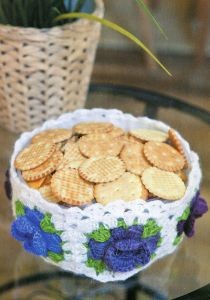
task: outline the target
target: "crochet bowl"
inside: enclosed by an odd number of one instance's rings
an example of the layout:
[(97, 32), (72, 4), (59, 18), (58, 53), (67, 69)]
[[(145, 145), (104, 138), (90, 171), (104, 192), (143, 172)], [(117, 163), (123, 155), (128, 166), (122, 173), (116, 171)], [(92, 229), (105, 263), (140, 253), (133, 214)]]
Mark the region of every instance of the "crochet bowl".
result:
[(184, 234), (192, 237), (195, 218), (201, 216), (207, 209), (205, 202), (199, 195), (198, 191), (201, 178), (201, 173), (198, 156), (190, 148), (189, 144), (177, 133), (184, 148), (185, 153), (190, 164), (186, 193), (182, 199), (175, 201), (166, 201), (157, 199), (149, 201), (138, 199), (128, 202), (120, 200), (104, 206), (98, 203), (92, 204), (84, 208), (76, 207), (66, 207), (45, 201), (39, 192), (26, 185), (14, 166), (15, 157), (29, 142), (34, 135), (43, 130), (54, 128), (71, 128), (74, 124), (84, 121), (108, 121), (125, 130), (129, 130), (137, 128), (146, 128), (155, 129), (167, 132), (169, 128), (166, 124), (144, 117), (135, 117), (117, 110), (94, 109), (90, 110), (83, 109), (63, 115), (56, 120), (47, 121), (43, 126), (30, 132), (23, 133), (15, 145), (11, 161), (10, 176), (13, 193), (12, 202), (15, 220), (12, 225), (11, 231), (14, 238), (22, 243), (25, 250), (41, 257), (47, 261), (56, 265), (65, 270), (90, 277), (102, 282), (124, 280), (151, 265), (152, 263), (175, 250), (183, 238)]

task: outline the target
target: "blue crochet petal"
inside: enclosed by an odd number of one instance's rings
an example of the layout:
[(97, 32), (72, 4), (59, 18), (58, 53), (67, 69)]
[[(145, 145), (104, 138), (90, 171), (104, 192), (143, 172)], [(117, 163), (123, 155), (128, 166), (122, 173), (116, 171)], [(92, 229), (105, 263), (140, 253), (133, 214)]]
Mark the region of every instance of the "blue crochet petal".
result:
[(15, 240), (16, 239), (17, 241), (21, 241), (21, 242), (25, 240), (26, 239), (26, 235), (19, 232), (16, 228), (16, 226), (15, 221), (14, 221), (11, 226), (11, 234)]
[(133, 239), (140, 239), (141, 236), (143, 232), (143, 226), (141, 225), (133, 225), (128, 228), (128, 233), (127, 237)]
[(40, 231), (36, 231), (34, 234), (32, 241), (32, 243), (33, 253), (40, 256), (47, 256), (47, 245), (44, 239), (43, 238), (42, 233)]
[(41, 221), (44, 217), (44, 214), (43, 214), (37, 210), (35, 209), (31, 209), (27, 207), (25, 207), (25, 214), (28, 219), (34, 224), (38, 226), (39, 226), (39, 225)]
[(142, 265), (143, 266), (147, 264), (148, 263), (149, 263), (151, 257), (151, 253), (147, 243), (143, 242), (142, 245), (142, 247), (138, 249), (139, 250), (134, 252), (136, 253), (133, 253), (135, 258), (136, 266)]
[(116, 228), (115, 228), (111, 230), (111, 234), (112, 238), (114, 238), (116, 240), (121, 240), (126, 238), (127, 236), (127, 229), (125, 229), (122, 227), (118, 227)]
[(127, 239), (115, 241), (115, 243), (114, 244), (116, 249), (120, 251), (134, 251), (138, 250), (141, 246), (142, 244), (142, 240), (138, 239), (139, 240), (135, 239), (127, 238)]
[(137, 265), (135, 259), (135, 258), (132, 252), (118, 252), (114, 246), (111, 246), (107, 248), (104, 258), (104, 261), (109, 269), (115, 272), (125, 272), (133, 270), (136, 266)]
[(31, 253), (36, 254), (34, 251), (34, 249), (32, 245), (32, 240), (28, 239), (30, 240), (26, 240), (23, 244), (24, 249), (28, 252)]
[(60, 245), (62, 241), (60, 237), (56, 234), (47, 233), (43, 232), (42, 235), (46, 243), (48, 251), (50, 251), (56, 253), (62, 253), (62, 249), (61, 245)]
[(157, 245), (160, 238), (160, 234), (156, 234), (155, 236), (152, 236), (144, 239), (145, 244), (146, 242), (147, 247), (150, 252), (150, 254), (154, 253), (157, 248)]
[(26, 216), (20, 216), (22, 217), (18, 217), (13, 223), (16, 228), (17, 232), (18, 232), (23, 236), (28, 237), (32, 235), (36, 229), (36, 227), (31, 221), (30, 222)]
[(109, 240), (105, 242), (97, 242), (93, 239), (90, 239), (89, 244), (88, 242), (89, 250), (88, 256), (91, 258), (95, 259), (99, 260), (97, 259), (102, 259), (104, 255), (105, 251), (106, 248), (109, 243)]

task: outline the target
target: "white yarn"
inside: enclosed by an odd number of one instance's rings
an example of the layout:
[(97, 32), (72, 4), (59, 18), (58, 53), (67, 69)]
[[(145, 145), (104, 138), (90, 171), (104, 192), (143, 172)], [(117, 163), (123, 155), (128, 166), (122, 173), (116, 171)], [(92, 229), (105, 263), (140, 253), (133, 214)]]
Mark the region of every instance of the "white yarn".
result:
[[(66, 270), (85, 275), (103, 282), (119, 280), (124, 280), (147, 267), (156, 260), (174, 251), (176, 247), (173, 242), (177, 235), (177, 218), (181, 216), (183, 212), (188, 206), (199, 187), (201, 176), (201, 171), (199, 165), (199, 160), (197, 154), (190, 150), (189, 144), (177, 133), (180, 139), (191, 167), (189, 172), (186, 192), (183, 198), (177, 201), (168, 202), (159, 200), (146, 201), (139, 199), (129, 202), (125, 202), (121, 200), (110, 203), (104, 206), (98, 203), (92, 204), (82, 209), (78, 207), (65, 208), (56, 204), (45, 201), (39, 192), (28, 187), (24, 182), (14, 166), (14, 160), (17, 155), (30, 141), (32, 137), (39, 132), (51, 128), (67, 128), (71, 127), (75, 124), (84, 121), (109, 121), (127, 131), (136, 128), (145, 128), (158, 129), (162, 131), (167, 132), (170, 127), (160, 121), (152, 120), (146, 117), (140, 117), (136, 118), (129, 114), (125, 114), (118, 110), (93, 109), (91, 110), (82, 109), (72, 113), (64, 114), (56, 120), (52, 120), (45, 122), (43, 126), (32, 131), (24, 133), (16, 143), (12, 157), (10, 172), (13, 191), (13, 212), (15, 216), (14, 204), (17, 199), (30, 208), (35, 207), (43, 213), (48, 213), (52, 214), (52, 220), (57, 230), (62, 230), (61, 239), (66, 242), (62, 249), (66, 251), (71, 251), (71, 254), (65, 254), (65, 260), (57, 264), (57, 265)], [(162, 243), (157, 249), (155, 258), (142, 268), (123, 273), (119, 272), (115, 273), (107, 271), (97, 275), (94, 269), (86, 266), (87, 256), (87, 250), (83, 243), (87, 242), (86, 234), (98, 229), (99, 223), (102, 223), (111, 229), (117, 226), (117, 218), (123, 218), (128, 226), (132, 225), (133, 221), (137, 216), (140, 224), (145, 224), (148, 219), (154, 219), (161, 228)], [(44, 259), (51, 263), (50, 259)]]

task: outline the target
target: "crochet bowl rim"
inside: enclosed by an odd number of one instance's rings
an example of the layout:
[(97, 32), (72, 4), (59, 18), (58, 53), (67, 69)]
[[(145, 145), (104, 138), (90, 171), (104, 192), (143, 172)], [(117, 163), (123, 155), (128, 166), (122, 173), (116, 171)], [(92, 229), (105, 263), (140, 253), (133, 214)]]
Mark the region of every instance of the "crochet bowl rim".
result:
[[(60, 213), (62, 214), (65, 209), (65, 213), (75, 210), (83, 213), (91, 207), (92, 208), (99, 206), (106, 210), (114, 204), (114, 206), (121, 206), (122, 203), (130, 204), (130, 205), (141, 202), (145, 205), (145, 208), (155, 203), (162, 209), (174, 208), (179, 205), (193, 197), (200, 184), (201, 178), (201, 172), (199, 162), (199, 158), (197, 154), (191, 150), (188, 142), (176, 131), (184, 146), (187, 155), (190, 160), (191, 164), (191, 168), (188, 177), (188, 182), (185, 194), (182, 198), (174, 201), (168, 201), (161, 199), (157, 199), (150, 201), (146, 201), (140, 198), (132, 201), (127, 202), (121, 199), (111, 202), (105, 205), (98, 203), (92, 203), (84, 207), (75, 206), (67, 207), (63, 207), (58, 204), (50, 202), (44, 199), (38, 191), (27, 186), (25, 182), (21, 177), (18, 171), (15, 169), (14, 164), (15, 158), (18, 153), (16, 148), (21, 141), (26, 137), (29, 141), (32, 136), (43, 130), (56, 128), (55, 125), (63, 120), (68, 117), (72, 117), (77, 114), (90, 113), (101, 113), (99, 114), (108, 113), (110, 114), (115, 113), (126, 118), (137, 121), (144, 120), (148, 120), (156, 125), (159, 124), (163, 126), (168, 129), (171, 127), (164, 122), (146, 117), (134, 117), (133, 115), (125, 113), (119, 110), (115, 109), (107, 109), (93, 108), (91, 109), (79, 109), (72, 112), (63, 114), (57, 118), (51, 119), (45, 122), (40, 126), (31, 131), (26, 132), (22, 133), (15, 143), (10, 164), (10, 169), (11, 183), (15, 182), (21, 189), (25, 189), (28, 195), (29, 194), (33, 193), (33, 197), (37, 199), (37, 208), (39, 203), (44, 204), (44, 210), (54, 211), (56, 208), (56, 213)], [(196, 171), (197, 177), (197, 186), (193, 188), (192, 182)], [(48, 126), (49, 122), (54, 122), (53, 126)], [(199, 173), (197, 172), (199, 169)]]

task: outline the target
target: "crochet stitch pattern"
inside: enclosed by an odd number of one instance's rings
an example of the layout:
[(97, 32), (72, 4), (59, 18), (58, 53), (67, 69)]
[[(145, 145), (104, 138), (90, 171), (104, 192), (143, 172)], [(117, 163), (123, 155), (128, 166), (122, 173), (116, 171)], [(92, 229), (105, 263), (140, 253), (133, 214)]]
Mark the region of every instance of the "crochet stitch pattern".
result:
[(60, 236), (61, 232), (57, 231), (51, 221), (51, 215), (47, 213), (43, 214), (36, 209), (31, 209), (23, 205), (21, 201), (17, 200), (15, 204), (17, 218), (12, 224), (11, 229), (11, 233), (14, 238), (22, 243), (25, 250), (36, 255), (50, 258), (52, 260), (57, 263), (64, 260), (64, 253), (62, 249), (62, 241)]
[(177, 245), (182, 239), (182, 235), (184, 232), (187, 237), (191, 237), (193, 236), (195, 232), (194, 228), (196, 219), (199, 218), (208, 211), (208, 207), (206, 201), (202, 198), (200, 196), (199, 190), (192, 200), (191, 205), (191, 207), (187, 207), (183, 213), (181, 217), (178, 218), (177, 231), (177, 236), (172, 244)]
[(128, 227), (123, 219), (118, 219), (118, 227), (110, 229), (103, 224), (100, 224), (98, 229), (89, 234), (88, 233), (89, 240), (86, 245), (88, 249), (88, 259), (86, 265), (89, 267), (94, 268), (98, 275), (107, 269), (116, 272), (126, 272), (145, 265), (155, 256), (155, 251), (160, 245), (162, 240), (160, 235), (161, 227), (157, 225), (156, 221), (151, 219), (144, 225), (138, 223), (138, 220), (134, 220), (133, 225)]
[[(101, 282), (119, 281), (124, 280), (146, 269), (158, 260), (174, 252), (177, 248), (179, 243), (175, 245), (174, 241), (177, 237), (181, 240), (184, 236), (184, 231), (187, 225), (182, 227), (181, 219), (188, 223), (191, 211), (196, 212), (191, 203), (200, 187), (201, 171), (198, 155), (190, 149), (188, 142), (177, 132), (191, 166), (188, 176), (187, 188), (184, 197), (177, 201), (165, 201), (158, 198), (147, 201), (140, 199), (126, 202), (121, 199), (112, 202), (104, 206), (99, 203), (95, 203), (82, 207), (67, 207), (46, 201), (38, 191), (27, 186), (21, 179), (19, 173), (15, 168), (14, 163), (16, 156), (35, 135), (42, 131), (55, 128), (70, 128), (82, 121), (113, 122), (113, 124), (125, 130), (129, 130), (141, 127), (168, 132), (169, 126), (161, 121), (153, 120), (146, 117), (135, 117), (117, 110), (93, 109), (82, 109), (61, 116), (57, 119), (47, 121), (43, 126), (32, 131), (23, 133), (15, 144), (11, 160), (10, 173), (10, 178), (12, 190), (12, 207), (16, 222), (21, 216), (27, 219), (34, 229), (39, 232), (42, 241), (46, 242), (44, 233), (53, 228), (51, 234), (57, 235), (57, 246), (61, 249), (61, 253), (52, 252), (54, 256), (63, 257), (58, 263), (51, 259), (51, 251), (47, 248), (44, 252), (47, 256), (39, 256), (47, 262), (79, 275), (84, 275)], [(23, 246), (26, 240), (33, 245), (33, 233), (22, 233), (22, 229), (18, 227), (16, 231)], [(32, 211), (38, 211), (42, 214), (40, 219), (35, 225), (33, 218), (29, 218), (26, 207)], [(182, 234), (178, 235), (178, 223)]]

